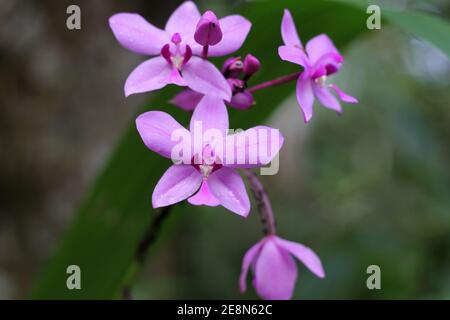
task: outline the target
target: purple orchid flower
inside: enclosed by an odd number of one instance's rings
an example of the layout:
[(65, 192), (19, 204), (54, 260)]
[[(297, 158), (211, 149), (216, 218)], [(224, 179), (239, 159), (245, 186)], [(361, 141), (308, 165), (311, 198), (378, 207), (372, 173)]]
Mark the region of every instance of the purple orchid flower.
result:
[(305, 122), (309, 122), (313, 114), (314, 96), (326, 107), (335, 111), (341, 113), (342, 109), (339, 101), (334, 97), (329, 88), (333, 88), (341, 101), (354, 104), (358, 102), (358, 100), (342, 91), (336, 84), (326, 84), (327, 77), (339, 71), (344, 60), (343, 56), (339, 52), (334, 45), (332, 41), (327, 35), (323, 34), (315, 37), (308, 42), (305, 50), (298, 35), (294, 21), (289, 10), (285, 9), (281, 26), (281, 30), (284, 46), (280, 46), (278, 52), (282, 60), (288, 61), (302, 66), (304, 70), (298, 78), (296, 90), (297, 99), (303, 113)]
[[(258, 59), (249, 53), (242, 62), (241, 57), (231, 57), (226, 60), (223, 65), (221, 71), (224, 76), (227, 80), (229, 86), (232, 91), (232, 98), (227, 104), (235, 109), (246, 110), (253, 106), (255, 103), (252, 93), (247, 88), (247, 82), (253, 74), (255, 74), (260, 68), (260, 63)], [(176, 95), (170, 102), (176, 106), (186, 111), (190, 111), (194, 110), (204, 95), (202, 93), (196, 92), (190, 89), (185, 89)]]
[(240, 290), (242, 293), (246, 291), (246, 279), (249, 268), (251, 267), (253, 274), (253, 284), (258, 295), (264, 299), (273, 300), (287, 300), (291, 298), (293, 293), (297, 276), (297, 269), (293, 257), (295, 257), (300, 261), (313, 273), (320, 278), (324, 278), (325, 274), (320, 259), (311, 249), (300, 244), (282, 239), (274, 235), (268, 235), (255, 245), (248, 250), (244, 256), (240, 278)]
[[(139, 116), (136, 121), (137, 128), (146, 146), (151, 150), (173, 160), (177, 158), (178, 152), (181, 148), (181, 158), (174, 161), (183, 160), (183, 164), (174, 164), (166, 171), (157, 184), (152, 195), (152, 203), (154, 208), (168, 206), (186, 199), (193, 205), (223, 206), (234, 213), (246, 217), (250, 210), (250, 203), (243, 180), (235, 168), (245, 168), (260, 167), (271, 162), (283, 144), (283, 136), (276, 130), (269, 127), (258, 126), (239, 133), (228, 135), (228, 116), (226, 107), (223, 100), (217, 96), (205, 95), (199, 103), (192, 116), (189, 131), (183, 127), (168, 114), (160, 111), (150, 111)], [(258, 139), (254, 140), (248, 139), (253, 134), (258, 134)], [(218, 133), (218, 136), (205, 137), (211, 132)], [(233, 151), (232, 155), (224, 151), (224, 147)], [(198, 143), (198, 132), (203, 139)], [(273, 129), (277, 135), (273, 138)], [(252, 156), (258, 155), (251, 160)]]
[[(231, 91), (225, 79), (213, 64), (200, 57), (205, 47), (195, 41), (194, 37), (206, 42), (204, 33), (208, 31), (208, 19), (215, 17), (210, 11), (202, 18), (195, 4), (187, 0), (174, 11), (167, 22), (164, 30), (155, 27), (138, 14), (126, 13), (115, 14), (109, 20), (110, 26), (116, 38), (122, 46), (135, 53), (153, 56), (157, 56), (142, 63), (132, 71), (125, 84), (125, 95), (153, 91), (164, 87), (168, 84), (172, 84), (189, 87), (193, 90), (205, 94), (215, 94), (228, 101), (231, 97)], [(214, 27), (215, 32), (211, 33), (210, 47), (208, 47), (208, 56), (223, 56), (238, 50), (243, 43), (251, 27), (251, 22), (238, 15), (232, 15), (210, 22)]]

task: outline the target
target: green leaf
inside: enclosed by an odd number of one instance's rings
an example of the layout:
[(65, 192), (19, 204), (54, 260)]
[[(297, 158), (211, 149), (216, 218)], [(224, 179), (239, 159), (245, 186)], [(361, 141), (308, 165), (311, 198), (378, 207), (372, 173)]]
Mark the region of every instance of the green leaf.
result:
[(424, 39), (443, 51), (450, 58), (450, 24), (446, 21), (436, 16), (420, 12), (404, 11), (400, 12), (390, 11), (385, 11), (384, 15), (392, 24), (399, 27), (410, 34)]
[(401, 7), (404, 5), (395, 2), (360, 0), (331, 0), (340, 3), (348, 4), (364, 10), (370, 5), (378, 5), (381, 10), (381, 17), (404, 31), (412, 36), (421, 38), (429, 42), (444, 52), (450, 58), (450, 23), (449, 23), (437, 15), (417, 11), (407, 10)]
[[(133, 122), (119, 143), (114, 153), (88, 194), (58, 248), (38, 279), (32, 295), (33, 299), (110, 299), (120, 297), (120, 290), (135, 267), (133, 257), (138, 244), (156, 211), (151, 208), (151, 193), (161, 175), (171, 165), (169, 161), (146, 149), (136, 131)], [(249, 52), (260, 58), (263, 66), (261, 72), (252, 80), (251, 85), (297, 70), (295, 65), (283, 62), (278, 58), (277, 49), (281, 43), (280, 26), (283, 8), (290, 8), (298, 24), (301, 37), (306, 40), (320, 33), (327, 33), (334, 39), (337, 46), (342, 48), (358, 36), (367, 31), (365, 26), (366, 14), (360, 10), (345, 5), (314, 0), (306, 1), (291, 0), (287, 1), (255, 2), (240, 6), (233, 10), (247, 17), (254, 25), (244, 48), (239, 52), (243, 55)], [(277, 107), (283, 99), (294, 91), (295, 84), (291, 83), (254, 94), (258, 104), (252, 109), (245, 112), (230, 109), (230, 125), (236, 128), (247, 128), (264, 122)], [(163, 109), (171, 114), (180, 122), (186, 124), (190, 116), (167, 103), (178, 89), (172, 87), (160, 91), (153, 95), (151, 101), (152, 109)], [(72, 263), (81, 267), (81, 290), (68, 290), (66, 284), (67, 277), (66, 270)], [(168, 224), (173, 224), (184, 214), (195, 215), (196, 207), (181, 205), (174, 209)], [(299, 109), (299, 125), (302, 120)], [(219, 65), (224, 59), (216, 61)]]

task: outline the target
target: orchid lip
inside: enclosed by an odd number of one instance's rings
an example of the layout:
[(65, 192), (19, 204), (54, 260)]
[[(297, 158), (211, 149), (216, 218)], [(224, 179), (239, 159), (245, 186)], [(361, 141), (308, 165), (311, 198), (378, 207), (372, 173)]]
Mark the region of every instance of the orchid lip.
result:
[(195, 154), (191, 161), (192, 166), (197, 169), (204, 179), (206, 179), (215, 171), (222, 167), (220, 160), (215, 154), (214, 150), (208, 145), (204, 147), (202, 154), (204, 155), (198, 154), (200, 153)]
[[(176, 51), (174, 55), (170, 49), (170, 44), (165, 44), (162, 49), (160, 53), (163, 58), (172, 66), (179, 70), (191, 59), (192, 55), (192, 50), (190, 46), (186, 45), (184, 54), (181, 54), (180, 47), (179, 49), (179, 44), (177, 44)], [(175, 33), (174, 38), (176, 34)]]
[(318, 77), (314, 79), (315, 83), (318, 85), (322, 86), (326, 86), (327, 76), (325, 75)]

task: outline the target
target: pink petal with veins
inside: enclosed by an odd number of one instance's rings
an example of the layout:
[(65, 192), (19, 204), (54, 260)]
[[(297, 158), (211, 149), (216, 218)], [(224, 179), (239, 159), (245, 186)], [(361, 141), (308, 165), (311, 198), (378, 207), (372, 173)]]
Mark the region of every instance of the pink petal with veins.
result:
[(193, 90), (203, 94), (214, 95), (226, 101), (230, 101), (232, 94), (231, 89), (226, 80), (219, 70), (211, 63), (198, 57), (193, 56), (183, 69), (183, 77), (188, 86)]
[(313, 114), (314, 94), (312, 80), (305, 71), (300, 76), (297, 82), (296, 89), (296, 94), (298, 102), (303, 113), (305, 123), (309, 122), (312, 118)]
[(193, 38), (196, 26), (201, 16), (198, 10), (196, 5), (191, 1), (186, 1), (179, 6), (172, 14), (166, 24), (165, 29), (167, 33), (171, 36), (176, 33), (180, 34), (183, 42), (190, 45), (195, 43)]
[(153, 91), (165, 87), (167, 83), (167, 79), (172, 71), (171, 66), (167, 63), (165, 59), (161, 57), (156, 57), (142, 63), (135, 68), (128, 77), (125, 84), (125, 95), (128, 96), (132, 94)]
[(279, 248), (274, 240), (274, 236), (267, 238), (261, 250), (255, 265), (255, 271), (254, 284), (257, 294), (264, 299), (279, 300), (286, 300), (291, 299), (297, 277), (297, 269), (294, 261), (290, 255), (284, 250)]
[(294, 46), (300, 48), (302, 48), (302, 44), (300, 39), (296, 28), (295, 23), (289, 10), (285, 9), (282, 21), (281, 28), (281, 32), (283, 41), (285, 45), (290, 46)]
[(136, 127), (145, 145), (151, 150), (167, 158), (172, 158), (171, 154), (174, 147), (180, 143), (180, 141), (176, 141), (172, 139), (173, 132), (177, 131), (186, 138), (184, 141), (190, 141), (190, 135), (189, 131), (179, 124), (175, 119), (165, 112), (157, 111), (149, 111), (139, 116), (136, 120)]
[(125, 48), (135, 53), (149, 55), (158, 55), (163, 45), (168, 42), (169, 38), (168, 34), (164, 31), (154, 26), (148, 22), (141, 16), (137, 14), (127, 13), (119, 13), (109, 17), (109, 24), (118, 42)]
[(250, 201), (242, 179), (235, 169), (223, 167), (222, 168), (212, 173), (208, 178), (208, 185), (212, 194), (216, 197), (225, 208), (243, 217), (247, 217), (250, 211)]
[(208, 183), (204, 180), (199, 191), (193, 196), (188, 199), (188, 202), (193, 205), (198, 205), (196, 206), (203, 205), (210, 206), (214, 207), (220, 205), (220, 201), (209, 191)]
[(199, 188), (202, 182), (202, 175), (191, 165), (172, 165), (164, 174), (158, 182), (154, 190), (152, 197), (152, 203), (154, 208), (163, 207), (177, 203), (186, 199), (195, 193)]

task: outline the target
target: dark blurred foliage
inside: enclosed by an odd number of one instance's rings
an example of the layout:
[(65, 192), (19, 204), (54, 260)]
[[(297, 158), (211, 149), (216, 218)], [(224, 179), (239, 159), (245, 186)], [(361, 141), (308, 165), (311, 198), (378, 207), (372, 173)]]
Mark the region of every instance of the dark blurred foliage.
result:
[[(294, 98), (288, 98), (271, 121), (283, 130), (287, 142), (280, 157), (281, 169), (278, 175), (264, 178), (276, 211), (280, 236), (310, 245), (321, 257), (327, 272), (326, 280), (316, 279), (301, 265), (295, 298), (450, 298), (450, 158), (449, 141), (450, 63), (444, 55), (421, 41), (411, 39), (389, 27), (388, 32), (374, 33), (347, 50), (345, 67), (338, 80), (344, 89), (360, 98), (360, 105), (345, 107), (344, 115), (340, 117), (316, 105), (313, 122), (305, 127)], [(136, 108), (145, 100), (144, 95), (124, 99), (122, 88), (126, 75), (142, 58), (128, 52), (118, 46), (107, 26), (107, 17), (121, 11), (138, 12), (159, 26), (163, 25), (168, 15), (180, 1), (27, 1), (1, 0), (0, 8), (0, 298), (22, 298), (26, 296), (38, 269), (51, 253), (89, 185), (95, 178)], [(151, 249), (146, 265), (133, 289), (136, 298), (238, 298), (237, 283), (242, 255), (260, 238), (261, 232), (256, 211), (245, 221), (222, 209), (195, 216), (189, 215), (189, 205), (185, 212)], [(82, 30), (69, 32), (65, 27), (66, 7), (75, 2), (82, 8)], [(366, 267), (372, 264), (380, 265), (382, 272), (382, 291), (369, 291), (366, 287)], [(436, 12), (448, 19), (449, 5), (444, 1), (427, 2), (415, 1), (417, 7)], [(220, 10), (223, 2), (202, 1)], [(255, 297), (251, 290), (244, 297)]]

